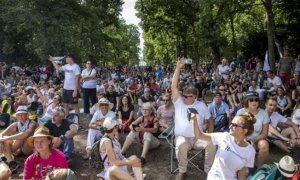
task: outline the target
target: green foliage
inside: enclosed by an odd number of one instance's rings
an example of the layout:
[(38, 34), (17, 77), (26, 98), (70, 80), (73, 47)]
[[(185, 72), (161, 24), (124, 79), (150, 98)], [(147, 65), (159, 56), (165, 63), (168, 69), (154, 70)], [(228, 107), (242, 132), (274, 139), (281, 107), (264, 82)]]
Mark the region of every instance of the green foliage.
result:
[[(266, 50), (268, 49), (267, 42), (266, 10), (263, 4), (265, 0), (176, 0), (138, 0), (136, 6), (144, 33), (143, 35), (145, 40), (144, 55), (147, 62), (158, 63), (168, 62), (174, 60), (181, 50), (184, 50), (185, 56), (190, 57), (196, 62), (212, 60), (216, 65), (222, 57), (235, 58), (248, 58), (252, 56), (258, 56), (262, 59)], [(299, 32), (300, 21), (299, 16), (300, 8), (299, 1), (295, 0), (283, 1), (285, 0), (273, 0), (273, 8), (275, 28), (275, 38), (283, 45), (287, 44), (293, 48), (299, 50)]]
[(75, 52), (81, 59), (89, 57), (100, 65), (109, 64), (114, 64), (118, 62), (126, 63), (131, 62), (132, 64), (137, 63), (139, 51), (138, 47), (139, 43), (139, 35), (137, 27), (131, 25), (127, 25), (120, 17), (123, 1), (121, 0), (87, 0), (83, 1), (77, 0), (21, 0), (17, 1), (9, 0), (2, 0), (0, 3), (0, 28), (4, 30), (0, 35), (0, 52), (8, 56), (10, 60), (18, 61), (20, 63), (24, 62), (33, 64), (45, 60), (50, 53), (57, 56), (64, 55), (68, 52)]

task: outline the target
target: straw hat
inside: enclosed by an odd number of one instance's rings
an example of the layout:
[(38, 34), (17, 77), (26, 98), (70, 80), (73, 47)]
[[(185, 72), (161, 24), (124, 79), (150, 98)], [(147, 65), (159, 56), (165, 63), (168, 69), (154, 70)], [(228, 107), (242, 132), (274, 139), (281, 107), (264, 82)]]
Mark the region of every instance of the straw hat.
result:
[(283, 157), (282, 157), (280, 161), (278, 162), (280, 163), (274, 163), (277, 165), (278, 169), (282, 175), (288, 178), (292, 177), (297, 170), (298, 170), (298, 166), (295, 163), (292, 157), (291, 157), (287, 155)]
[(44, 126), (41, 126), (37, 127), (37, 128), (34, 133), (33, 136), (29, 137), (27, 141), (29, 145), (33, 147), (34, 138), (41, 137), (53, 138), (53, 136), (51, 136), (48, 128)]
[(114, 104), (108, 101), (109, 100), (105, 98), (101, 98), (96, 105), (96, 108), (99, 108), (100, 106), (100, 104), (108, 104), (109, 106), (109, 110), (111, 110), (114, 106)]

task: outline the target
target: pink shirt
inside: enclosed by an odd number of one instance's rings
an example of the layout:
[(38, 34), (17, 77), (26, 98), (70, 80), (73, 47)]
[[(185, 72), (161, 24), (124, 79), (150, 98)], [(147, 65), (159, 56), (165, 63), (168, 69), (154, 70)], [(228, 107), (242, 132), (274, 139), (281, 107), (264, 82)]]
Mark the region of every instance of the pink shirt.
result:
[(55, 169), (66, 168), (68, 168), (68, 164), (64, 154), (60, 151), (56, 149), (52, 150), (52, 153), (48, 159), (43, 159), (39, 157), (35, 152), (26, 159), (24, 167), (23, 180), (27, 180), (33, 178), (36, 180), (44, 180), (47, 174), (47, 173), (51, 172)]

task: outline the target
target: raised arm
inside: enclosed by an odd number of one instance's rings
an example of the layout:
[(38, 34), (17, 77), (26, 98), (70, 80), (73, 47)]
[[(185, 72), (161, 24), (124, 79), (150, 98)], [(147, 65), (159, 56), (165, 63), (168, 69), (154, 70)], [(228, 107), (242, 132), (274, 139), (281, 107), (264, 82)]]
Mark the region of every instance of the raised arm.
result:
[(50, 55), (49, 56), (49, 61), (52, 63), (56, 70), (62, 71), (61, 65), (60, 67), (55, 61), (55, 58)]
[(184, 63), (183, 65), (181, 62), (179, 57), (176, 64), (176, 66), (172, 80), (171, 88), (172, 92), (172, 93), (173, 102), (175, 102), (179, 97), (180, 96), (178, 87), (178, 83), (180, 74), (180, 70), (184, 67)]
[(193, 123), (192, 121), (193, 125), (193, 128), (194, 134), (197, 139), (199, 139), (209, 142), (211, 142), (211, 138), (210, 133), (204, 133), (200, 131), (198, 124), (197, 116), (194, 114), (192, 114), (191, 116)]

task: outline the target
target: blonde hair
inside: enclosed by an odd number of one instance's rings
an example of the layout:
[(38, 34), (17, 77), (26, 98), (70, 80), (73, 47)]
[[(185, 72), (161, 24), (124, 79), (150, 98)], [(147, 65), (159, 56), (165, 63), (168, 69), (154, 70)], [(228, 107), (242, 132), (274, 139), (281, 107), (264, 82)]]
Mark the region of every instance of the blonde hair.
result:
[(239, 115), (235, 116), (238, 117), (243, 127), (244, 127), (249, 130), (248, 131), (246, 134), (246, 136), (248, 136), (252, 134), (254, 130), (254, 125), (256, 121), (255, 117), (252, 113), (248, 112), (247, 112), (243, 115)]

